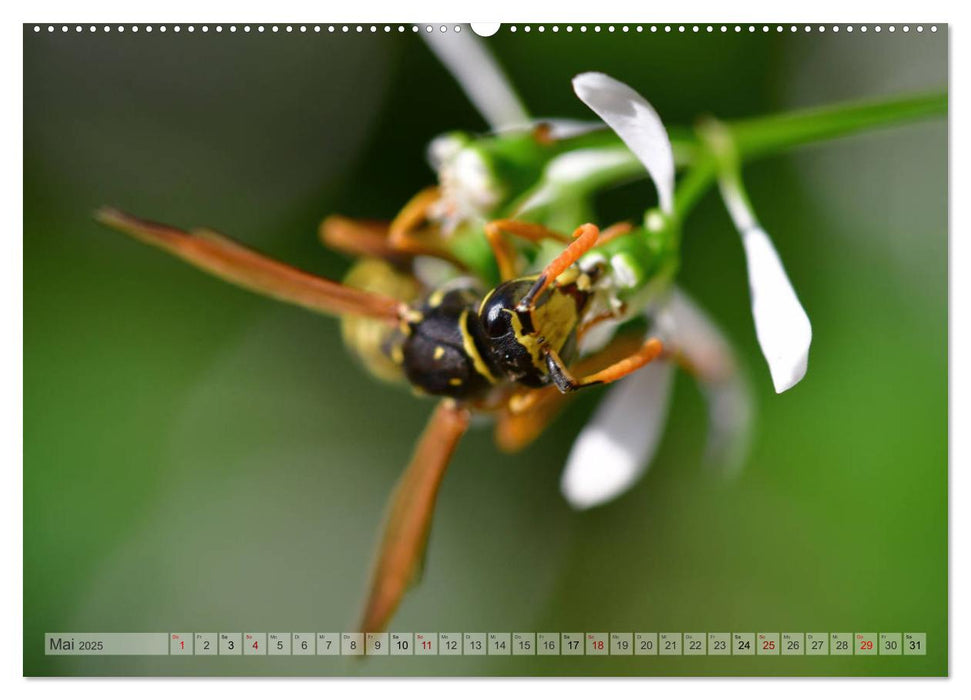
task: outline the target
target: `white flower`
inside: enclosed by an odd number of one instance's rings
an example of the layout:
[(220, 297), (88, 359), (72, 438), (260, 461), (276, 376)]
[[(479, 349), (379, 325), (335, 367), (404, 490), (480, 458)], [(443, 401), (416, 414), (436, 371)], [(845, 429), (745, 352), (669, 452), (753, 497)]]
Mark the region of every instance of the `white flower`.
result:
[[(758, 340), (768, 363), (776, 392), (781, 393), (799, 382), (806, 372), (812, 333), (808, 317), (797, 297), (771, 240), (757, 222), (736, 177), (720, 179), (721, 190), (731, 216), (741, 235), (746, 256), (753, 312)], [(661, 209), (668, 215), (673, 209), (675, 167), (671, 145), (660, 119), (651, 105), (630, 87), (602, 73), (583, 73), (572, 81), (577, 95), (615, 131), (644, 165), (657, 187)]]
[(440, 195), (429, 211), (429, 216), (441, 224), (443, 231), (447, 234), (466, 221), (482, 221), (501, 199), (503, 190), (478, 150), (468, 144), (460, 135), (444, 135), (433, 140), (428, 149), (429, 161), (438, 175)]
[[(631, 486), (648, 467), (660, 441), (668, 410), (673, 372), (671, 362), (660, 359), (612, 388), (573, 446), (560, 484), (565, 496), (577, 508), (587, 508), (610, 500)], [(738, 371), (730, 346), (713, 323), (682, 293), (674, 292), (656, 315), (654, 331), (661, 336), (669, 350), (680, 354), (698, 381), (709, 407), (708, 453), (733, 470), (740, 465), (745, 454), (752, 411), (748, 390)], [(805, 375), (811, 332), (809, 321), (794, 292), (771, 241), (756, 222), (740, 188), (733, 190), (731, 181), (721, 181), (722, 191), (745, 248), (757, 335), (769, 365), (776, 391), (785, 391)], [(604, 74), (591, 72), (577, 75), (572, 82), (576, 95), (614, 131), (646, 169), (657, 188), (660, 214), (652, 214), (655, 225), (663, 226), (674, 214), (675, 161), (672, 146), (659, 116), (649, 102), (627, 85)], [(528, 127), (532, 122), (494, 60), (470, 32), (427, 35), (426, 39), (495, 132)], [(445, 137), (433, 143), (428, 155), (440, 178), (443, 195), (432, 211), (447, 231), (465, 220), (483, 217), (501, 198), (500, 186), (479, 154), (462, 137)], [(573, 182), (590, 177), (597, 170), (624, 165), (625, 154), (607, 150), (566, 154), (548, 164), (542, 183), (525, 202), (520, 212), (546, 204)]]
[[(462, 31), (422, 33), (425, 41), (454, 78), (473, 104), (486, 120), (493, 131), (527, 128), (531, 119), (496, 61), (469, 27), (465, 26)], [(440, 224), (446, 236), (465, 221), (482, 221), (501, 199), (503, 191), (484, 159), (468, 138), (458, 134), (447, 134), (431, 142), (428, 152), (429, 161), (439, 178), (440, 197), (427, 213)]]
[[(561, 481), (561, 490), (570, 504), (580, 509), (596, 506), (615, 498), (635, 483), (649, 467), (660, 442), (668, 412), (673, 372), (671, 360), (660, 359), (612, 387), (573, 444)], [(656, 313), (652, 332), (662, 339), (670, 357), (680, 357), (697, 380), (708, 405), (709, 421), (708, 455), (731, 473), (738, 470), (747, 451), (752, 411), (748, 386), (740, 374), (730, 346), (716, 325), (683, 293), (675, 290)], [(670, 216), (673, 212), (675, 165), (671, 144), (658, 114), (643, 97), (621, 82), (600, 73), (583, 73), (572, 81), (578, 97), (612, 128), (643, 164), (657, 188), (661, 212)]]
[[(599, 122), (562, 119), (533, 119), (529, 115), (495, 59), (487, 50), (480, 39), (467, 26), (460, 32), (442, 32), (423, 33), (423, 37), (489, 125), (492, 133), (531, 129), (542, 123), (552, 139), (570, 138), (603, 127)], [(467, 221), (483, 221), (503, 197), (503, 189), (470, 139), (460, 134), (447, 134), (433, 140), (428, 150), (428, 159), (439, 180), (441, 197), (429, 211), (429, 216), (440, 223), (446, 235)], [(580, 164), (572, 154), (567, 154), (563, 168)], [(626, 159), (628, 153), (622, 152), (619, 157)]]

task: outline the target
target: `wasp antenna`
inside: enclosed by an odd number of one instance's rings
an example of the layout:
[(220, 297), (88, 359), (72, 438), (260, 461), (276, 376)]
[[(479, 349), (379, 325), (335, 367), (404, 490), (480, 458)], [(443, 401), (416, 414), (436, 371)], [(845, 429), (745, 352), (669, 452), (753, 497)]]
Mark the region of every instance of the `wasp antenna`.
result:
[(599, 233), (598, 227), (587, 222), (576, 229), (573, 235), (574, 239), (566, 249), (546, 266), (534, 284), (520, 302), (519, 309), (524, 311), (530, 309), (537, 299), (547, 286), (597, 244)]

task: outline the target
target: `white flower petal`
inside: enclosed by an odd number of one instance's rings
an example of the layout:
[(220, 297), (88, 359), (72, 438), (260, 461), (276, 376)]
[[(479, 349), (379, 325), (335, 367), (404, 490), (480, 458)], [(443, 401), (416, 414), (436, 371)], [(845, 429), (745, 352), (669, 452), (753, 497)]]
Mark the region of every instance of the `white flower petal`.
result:
[(434, 53), (451, 73), (470, 100), (494, 130), (528, 126), (531, 121), (525, 109), (494, 58), (485, 47), (483, 43), (468, 26), (463, 26), (461, 32), (421, 32)]
[(751, 434), (753, 411), (751, 393), (747, 380), (741, 373), (731, 345), (720, 329), (700, 307), (683, 290), (675, 289), (663, 311), (657, 317), (657, 331), (663, 341), (688, 358), (692, 372), (706, 401), (709, 416), (708, 437), (706, 447), (706, 457), (729, 475), (737, 474), (747, 457)]
[(625, 319), (619, 317), (615, 319), (609, 319), (600, 322), (592, 327), (579, 339), (578, 349), (580, 356), (588, 356), (600, 351), (612, 340), (618, 329)]
[(768, 363), (776, 393), (782, 393), (800, 381), (807, 371), (808, 357), (812, 336), (811, 324), (786, 274), (781, 261), (770, 239), (761, 228), (755, 227), (741, 233), (746, 256), (752, 303), (752, 310), (758, 339), (763, 353)]
[(792, 387), (806, 375), (812, 332), (810, 321), (793, 288), (778, 254), (766, 232), (760, 227), (737, 177), (720, 179), (719, 186), (729, 214), (741, 236), (746, 257), (753, 315), (758, 339), (764, 356), (767, 360), (776, 392), (781, 393)]
[(614, 130), (644, 165), (653, 180), (658, 191), (660, 207), (665, 214), (673, 213), (675, 167), (671, 143), (658, 114), (646, 100), (629, 86), (602, 73), (590, 72), (577, 75), (572, 82), (577, 96)]
[(737, 367), (730, 343), (709, 315), (682, 289), (675, 286), (656, 315), (654, 331), (663, 342), (682, 353), (689, 359), (694, 370), (708, 381), (719, 381), (735, 372)]
[(468, 145), (468, 139), (455, 133), (450, 133), (435, 137), (429, 144), (427, 151), (427, 159), (432, 169), (437, 172), (456, 158), (465, 146)]
[(578, 509), (594, 507), (613, 499), (631, 487), (646, 471), (658, 446), (666, 420), (673, 377), (673, 367), (669, 362), (655, 361), (612, 387), (574, 443), (561, 479), (561, 490), (570, 505)]
[(567, 152), (550, 160), (544, 170), (544, 178), (555, 184), (568, 184), (588, 178), (598, 171), (614, 168), (627, 163), (634, 163), (629, 154), (621, 147), (615, 148), (600, 148), (580, 149)]
[(707, 460), (717, 466), (727, 476), (736, 476), (741, 470), (749, 453), (753, 415), (753, 408), (750, 388), (744, 377), (739, 374), (734, 374), (722, 381), (710, 383), (699, 377), (699, 387), (707, 403), (709, 424), (705, 451)]

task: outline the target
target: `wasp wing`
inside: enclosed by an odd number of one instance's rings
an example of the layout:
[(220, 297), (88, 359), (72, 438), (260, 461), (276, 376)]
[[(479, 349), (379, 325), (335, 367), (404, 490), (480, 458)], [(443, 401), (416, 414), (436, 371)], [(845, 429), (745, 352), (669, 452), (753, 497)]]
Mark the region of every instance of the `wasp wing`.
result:
[(356, 289), (312, 275), (259, 254), (217, 233), (206, 230), (187, 232), (166, 225), (140, 219), (114, 209), (104, 208), (95, 213), (98, 221), (143, 242), (160, 248), (213, 275), (251, 291), (322, 313), (335, 315), (348, 314), (382, 319), (394, 325), (400, 321), (401, 302), (392, 298)]
[(385, 628), (409, 585), (420, 570), (426, 546), (438, 490), (452, 455), (469, 422), (469, 412), (450, 401), (442, 401), (438, 405), (417, 444), (410, 463), (395, 488), (390, 499), (383, 531), (371, 577), (368, 596), (359, 629), (363, 632), (375, 632)]

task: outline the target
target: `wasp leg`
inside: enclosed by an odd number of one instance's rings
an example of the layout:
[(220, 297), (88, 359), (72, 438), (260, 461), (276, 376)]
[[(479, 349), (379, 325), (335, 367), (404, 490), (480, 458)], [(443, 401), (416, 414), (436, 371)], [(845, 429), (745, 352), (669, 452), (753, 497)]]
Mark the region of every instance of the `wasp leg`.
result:
[(420, 244), (415, 239), (418, 231), (427, 220), (429, 208), (440, 198), (439, 188), (433, 186), (425, 189), (416, 194), (401, 210), (390, 225), (389, 234), (392, 243), (396, 248), (405, 251)]
[(598, 239), (595, 247), (599, 247), (604, 245), (619, 237), (626, 235), (634, 230), (634, 226), (629, 222), (618, 222), (602, 230)]
[(409, 585), (417, 579), (426, 547), (438, 490), (452, 455), (469, 422), (469, 412), (448, 399), (439, 403), (417, 444), (410, 462), (390, 498), (382, 535), (370, 580), (369, 592), (359, 627), (360, 632), (376, 632), (385, 628)]
[(596, 245), (599, 235), (599, 230), (595, 225), (587, 223), (577, 228), (573, 235), (573, 240), (564, 251), (547, 265), (534, 284), (520, 302), (517, 308), (521, 311), (530, 311), (539, 295), (561, 274), (592, 248)]
[(368, 220), (357, 220), (338, 215), (331, 215), (322, 221), (318, 230), (319, 239), (327, 247), (354, 257), (372, 257), (393, 261), (405, 261), (413, 256), (392, 246), (389, 239), (389, 230), (390, 226), (388, 222)]
[(429, 207), (438, 199), (438, 188), (432, 187), (424, 190), (410, 200), (391, 223), (367, 220), (356, 220), (337, 215), (327, 217), (320, 225), (318, 234), (321, 241), (330, 248), (355, 256), (379, 257), (388, 260), (402, 259), (406, 260), (418, 255), (425, 255), (442, 258), (463, 267), (445, 248), (440, 242), (435, 240), (436, 232), (423, 228)]
[(507, 234), (519, 237), (532, 242), (538, 242), (545, 239), (553, 239), (568, 243), (570, 239), (564, 235), (539, 224), (508, 219), (499, 219), (488, 222), (485, 226), (485, 234), (492, 249), (498, 265), (502, 281), (506, 281), (519, 276), (515, 262), (516, 256), (515, 251), (508, 238), (502, 234)]
[[(497, 446), (504, 451), (513, 452), (522, 449), (535, 440), (567, 405), (573, 397), (573, 393), (560, 393), (555, 385), (512, 395), (498, 416), (494, 435)], [(637, 351), (642, 342), (639, 336), (627, 334), (615, 338), (599, 352), (576, 363), (574, 370), (577, 374), (585, 375), (615, 363)]]
[(510, 404), (498, 415), (495, 427), (494, 438), (498, 447), (505, 452), (515, 452), (521, 450), (534, 441), (567, 405), (570, 395), (561, 394), (553, 387), (538, 388), (524, 394), (517, 394), (511, 399)]
[(261, 255), (214, 232), (206, 230), (188, 232), (164, 225), (140, 219), (113, 209), (106, 208), (98, 211), (96, 217), (101, 223), (121, 231), (145, 243), (158, 247), (215, 276), (251, 291), (315, 311), (335, 315), (348, 314), (381, 319), (395, 326), (407, 309), (400, 301), (386, 296), (352, 288), (302, 271)]
[(661, 355), (663, 351), (663, 344), (657, 338), (650, 338), (637, 351), (604, 369), (577, 379), (566, 366), (554, 349), (548, 347), (544, 351), (548, 370), (555, 385), (561, 392), (573, 392), (585, 387), (614, 382), (628, 375), (652, 361)]
[(429, 209), (440, 199), (440, 190), (436, 187), (429, 187), (415, 195), (402, 209), (390, 224), (388, 232), (388, 241), (391, 247), (402, 253), (414, 256), (418, 255), (436, 257), (446, 260), (465, 270), (465, 265), (450, 252), (441, 237), (438, 227), (428, 223)]

